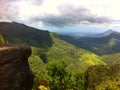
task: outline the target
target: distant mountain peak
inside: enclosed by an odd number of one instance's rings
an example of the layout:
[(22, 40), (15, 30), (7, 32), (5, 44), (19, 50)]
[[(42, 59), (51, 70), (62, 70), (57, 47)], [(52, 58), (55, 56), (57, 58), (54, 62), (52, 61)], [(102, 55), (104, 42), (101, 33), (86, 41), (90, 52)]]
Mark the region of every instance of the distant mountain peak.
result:
[(111, 29), (110, 29), (102, 33), (109, 34), (111, 34), (115, 32), (117, 32)]
[(106, 30), (109, 31), (114, 32), (114, 30), (112, 29), (108, 29), (110, 30)]
[(119, 36), (120, 38), (120, 33), (116, 31), (114, 32), (108, 36), (112, 36), (113, 38), (113, 36), (118, 37)]
[(106, 31), (105, 32), (94, 35), (97, 37), (103, 37), (111, 35), (113, 33), (118, 32), (111, 29), (110, 29)]

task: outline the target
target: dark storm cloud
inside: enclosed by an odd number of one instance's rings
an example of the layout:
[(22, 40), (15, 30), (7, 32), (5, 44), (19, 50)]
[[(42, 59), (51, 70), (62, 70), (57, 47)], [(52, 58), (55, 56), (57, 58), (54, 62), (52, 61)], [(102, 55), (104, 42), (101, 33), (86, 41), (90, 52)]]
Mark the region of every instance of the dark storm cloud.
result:
[(58, 27), (63, 27), (67, 25), (83, 24), (98, 24), (109, 23), (111, 20), (109, 18), (105, 17), (100, 17), (96, 15), (93, 15), (90, 11), (90, 10), (83, 7), (78, 7), (76, 8), (72, 6), (63, 6), (59, 8), (60, 15), (54, 15), (48, 14), (43, 17), (40, 19), (37, 18), (33, 20), (40, 20), (45, 24), (47, 24)]

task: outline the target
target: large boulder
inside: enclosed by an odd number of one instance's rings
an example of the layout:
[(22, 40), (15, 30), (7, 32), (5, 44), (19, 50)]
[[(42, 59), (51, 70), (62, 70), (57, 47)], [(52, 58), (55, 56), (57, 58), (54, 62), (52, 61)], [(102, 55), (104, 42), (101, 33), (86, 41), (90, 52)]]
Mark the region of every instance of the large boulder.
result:
[(29, 67), (28, 61), (28, 57), (31, 55), (31, 51), (30, 47), (23, 45), (10, 45), (0, 44), (0, 90), (31, 90), (33, 85), (33, 79), (34, 77)]

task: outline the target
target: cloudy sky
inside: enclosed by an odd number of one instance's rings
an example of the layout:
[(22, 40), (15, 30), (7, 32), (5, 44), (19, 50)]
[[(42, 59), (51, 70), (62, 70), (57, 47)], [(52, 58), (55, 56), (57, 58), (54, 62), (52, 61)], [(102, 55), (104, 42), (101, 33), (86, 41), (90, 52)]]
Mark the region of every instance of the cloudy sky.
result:
[(105, 30), (112, 29), (119, 31), (120, 31), (120, 13), (119, 8), (120, 10), (119, 0), (0, 0), (0, 22), (6, 21), (10, 22), (13, 21), (26, 24), (27, 25), (42, 29), (53, 31), (66, 32), (101, 32)]

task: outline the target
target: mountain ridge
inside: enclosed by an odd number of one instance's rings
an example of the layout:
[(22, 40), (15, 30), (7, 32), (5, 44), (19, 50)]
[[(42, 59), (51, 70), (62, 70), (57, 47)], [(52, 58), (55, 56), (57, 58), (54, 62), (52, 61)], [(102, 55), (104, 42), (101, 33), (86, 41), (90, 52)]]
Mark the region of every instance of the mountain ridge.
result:
[[(0, 31), (1, 35), (5, 38), (6, 41), (10, 43), (21, 44), (26, 44), (31, 46), (33, 52), (32, 53), (33, 56), (36, 56), (40, 58), (41, 61), (42, 59), (44, 63), (47, 63), (48, 61), (57, 60), (63, 60), (72, 65), (77, 62), (79, 62), (78, 67), (81, 62), (81, 66), (83, 62), (81, 61), (84, 60), (84, 65), (86, 65), (81, 67), (85, 67), (96, 64), (104, 64), (106, 63), (102, 62), (100, 58), (96, 55), (91, 52), (88, 51), (81, 48), (78, 48), (72, 44), (68, 42), (63, 39), (60, 38), (61, 35), (59, 35), (54, 33), (48, 32), (50, 31), (45, 31), (34, 28), (32, 28), (23, 24), (20, 24), (15, 22), (9, 23), (7, 23), (3, 22), (5, 23), (0, 23)], [(87, 57), (89, 57), (91, 55), (90, 59), (91, 63), (87, 63)], [(64, 36), (64, 38), (67, 37), (66, 38), (71, 40), (73, 38), (68, 37), (68, 36)], [(83, 56), (83, 59), (81, 58), (83, 54), (84, 57), (85, 55), (85, 59)], [(97, 62), (95, 61), (96, 59), (97, 61)], [(74, 62), (73, 64), (71, 63)], [(74, 39), (73, 40), (74, 42)], [(86, 53), (88, 54), (85, 54)]]
[(90, 38), (101, 37), (105, 37), (113, 33), (118, 32), (111, 29), (110, 29), (106, 31), (101, 33), (94, 34), (90, 33), (92, 34), (84, 34), (82, 33), (68, 35), (74, 37), (75, 39), (84, 38)]
[(106, 31), (105, 32), (94, 35), (94, 36), (99, 37), (104, 37), (116, 32), (118, 32), (111, 29), (110, 29)]
[[(116, 87), (117, 86), (113, 83), (117, 83), (117, 80), (120, 78), (115, 78), (114, 80), (114, 75), (119, 76), (119, 74), (117, 72), (119, 71), (115, 68), (118, 68), (118, 70), (120, 65), (107, 66), (106, 63), (103, 62), (99, 56), (91, 52), (92, 51), (96, 53), (98, 53), (96, 51), (100, 52), (99, 48), (103, 50), (102, 54), (105, 53), (109, 54), (112, 51), (108, 51), (106, 50), (115, 50), (115, 51), (119, 49), (119, 33), (113, 33), (108, 36), (104, 37), (89, 38), (73, 39), (75, 38), (69, 36), (61, 35), (47, 31), (37, 30), (39, 29), (32, 28), (23, 24), (15, 23), (7, 23), (7, 25), (3, 23), (2, 26), (0, 22), (0, 33), (1, 37), (5, 39), (6, 43), (13, 43), (18, 44), (18, 43), (31, 45), (32, 50), (32, 54), (30, 58), (29, 56), (29, 64), (32, 70), (32, 71), (35, 75), (35, 85), (38, 81), (39, 83), (40, 77), (41, 77), (45, 78), (46, 76), (47, 71), (45, 68), (47, 63), (57, 61), (57, 62), (62, 61), (63, 61), (67, 64), (67, 68), (65, 69), (72, 71), (71, 73), (80, 72), (84, 72), (87, 70), (89, 75), (89, 71), (90, 72), (90, 76), (91, 77), (85, 78), (85, 84), (89, 83), (88, 84), (88, 89), (93, 90), (95, 88), (105, 88), (112, 84), (110, 83), (113, 82), (112, 85)], [(106, 82), (103, 81), (106, 80), (106, 76), (108, 77)], [(114, 72), (115, 70), (115, 74), (112, 74), (113, 70)], [(114, 46), (118, 48), (115, 49)], [(105, 82), (105, 87), (103, 86), (104, 84)], [(103, 77), (102, 79), (99, 77)], [(111, 80), (110, 82), (109, 84), (109, 80)], [(107, 51), (107, 52), (103, 52), (105, 51)], [(112, 76), (112, 80), (111, 78)], [(87, 81), (88, 79), (88, 83)]]
[[(79, 42), (75, 45), (78, 47), (86, 49), (91, 51), (99, 55), (108, 54), (110, 54), (120, 52), (120, 33), (119, 32), (115, 32), (107, 36), (103, 37), (89, 37), (81, 38), (77, 39), (77, 42)], [(83, 42), (83, 46), (82, 44)]]
[[(49, 31), (45, 31), (38, 29), (28, 26), (25, 25), (20, 23), (12, 22), (13, 23), (3, 22), (4, 23), (0, 22), (0, 33), (4, 38), (4, 40), (5, 38), (7, 42), (19, 44), (27, 44), (31, 46), (35, 46), (38, 47), (40, 46), (46, 48), (51, 46), (52, 45), (52, 41), (49, 34), (50, 33)], [(41, 38), (38, 37), (41, 36)]]

